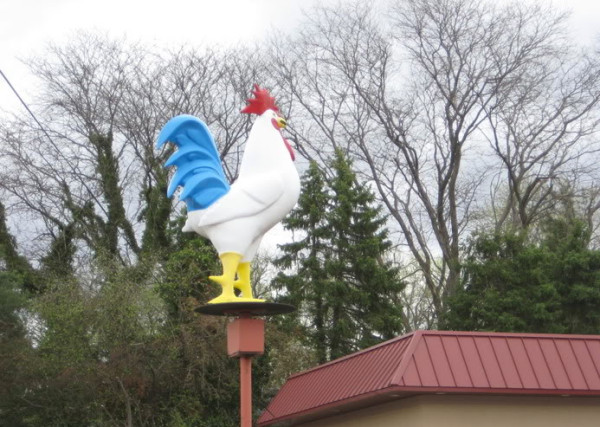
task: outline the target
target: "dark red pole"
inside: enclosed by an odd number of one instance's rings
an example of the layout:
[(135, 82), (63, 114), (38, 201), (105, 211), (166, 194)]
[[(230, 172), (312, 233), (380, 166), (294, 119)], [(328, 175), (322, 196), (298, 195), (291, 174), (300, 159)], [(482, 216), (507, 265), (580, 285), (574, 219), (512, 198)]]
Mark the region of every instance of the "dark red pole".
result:
[(240, 427), (252, 427), (252, 360), (251, 356), (241, 356), (239, 360), (240, 366)]
[(252, 356), (263, 354), (264, 350), (264, 319), (256, 319), (245, 313), (241, 313), (238, 318), (228, 324), (228, 354), (232, 357), (239, 357), (240, 369), (240, 427), (252, 427)]
[(296, 309), (291, 305), (265, 302), (232, 302), (219, 304), (210, 304), (196, 308), (196, 311), (202, 314), (236, 316), (227, 326), (227, 349), (229, 357), (238, 357), (240, 361), (240, 427), (252, 427), (252, 356), (264, 354), (265, 326), (265, 320), (251, 317), (290, 313)]

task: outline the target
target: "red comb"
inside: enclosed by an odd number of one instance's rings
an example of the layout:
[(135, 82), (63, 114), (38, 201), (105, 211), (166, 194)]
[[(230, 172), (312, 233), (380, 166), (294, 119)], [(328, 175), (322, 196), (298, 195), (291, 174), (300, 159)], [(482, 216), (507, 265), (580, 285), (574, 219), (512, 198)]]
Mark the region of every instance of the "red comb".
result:
[(241, 110), (241, 113), (254, 114), (260, 115), (269, 109), (278, 112), (279, 110), (275, 103), (274, 97), (271, 97), (269, 93), (266, 89), (261, 89), (256, 83), (252, 92), (254, 97), (247, 100), (248, 104), (245, 108)]

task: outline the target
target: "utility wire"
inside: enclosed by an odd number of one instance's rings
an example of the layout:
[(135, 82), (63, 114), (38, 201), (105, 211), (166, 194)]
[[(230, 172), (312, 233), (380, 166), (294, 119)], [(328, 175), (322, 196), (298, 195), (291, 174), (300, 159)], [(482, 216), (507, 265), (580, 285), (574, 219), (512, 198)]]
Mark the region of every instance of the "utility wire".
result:
[(24, 107), (29, 113), (52, 144), (54, 144), (54, 142), (44, 127), (40, 122), (26, 103), (22, 98), (1, 69), (0, 70), (0, 74), (4, 79), (10, 88), (19, 100)]

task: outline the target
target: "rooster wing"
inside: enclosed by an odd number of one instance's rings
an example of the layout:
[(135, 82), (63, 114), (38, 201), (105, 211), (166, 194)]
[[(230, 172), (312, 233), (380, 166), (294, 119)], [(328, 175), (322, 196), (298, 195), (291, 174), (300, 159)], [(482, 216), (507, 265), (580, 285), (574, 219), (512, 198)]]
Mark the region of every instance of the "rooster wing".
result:
[(275, 172), (245, 175), (244, 178), (237, 181), (232, 185), (229, 192), (215, 203), (203, 212), (204, 213), (198, 220), (196, 226), (203, 227), (226, 222), (232, 220), (246, 217), (257, 216), (271, 206), (283, 195), (285, 188), (284, 183), (279, 173)]

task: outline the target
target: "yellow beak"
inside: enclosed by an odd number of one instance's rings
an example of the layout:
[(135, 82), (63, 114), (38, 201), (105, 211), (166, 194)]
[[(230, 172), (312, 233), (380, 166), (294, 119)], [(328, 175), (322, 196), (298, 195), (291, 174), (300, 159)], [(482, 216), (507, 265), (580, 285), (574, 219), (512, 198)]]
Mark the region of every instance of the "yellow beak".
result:
[(282, 117), (278, 117), (276, 120), (277, 125), (280, 129), (284, 129), (285, 128), (287, 124), (286, 120)]

